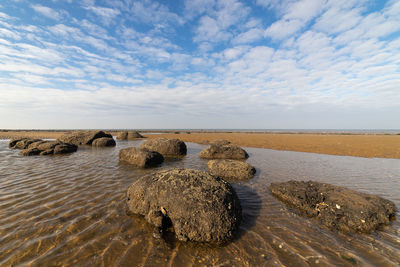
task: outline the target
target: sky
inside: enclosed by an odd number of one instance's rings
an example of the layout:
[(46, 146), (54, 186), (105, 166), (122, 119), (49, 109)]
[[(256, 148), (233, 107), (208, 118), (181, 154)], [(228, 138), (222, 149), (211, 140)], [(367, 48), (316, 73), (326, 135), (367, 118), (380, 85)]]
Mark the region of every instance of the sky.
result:
[(158, 0), (1, 0), (0, 5), (0, 129), (148, 129), (152, 128), (233, 129), (400, 129), (400, 1), (326, 0)]

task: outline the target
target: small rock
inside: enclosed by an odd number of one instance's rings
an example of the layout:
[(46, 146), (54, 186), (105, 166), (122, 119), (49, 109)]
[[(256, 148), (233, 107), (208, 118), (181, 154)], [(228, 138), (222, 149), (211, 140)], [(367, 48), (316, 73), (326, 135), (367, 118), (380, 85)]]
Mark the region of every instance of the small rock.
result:
[(237, 146), (231, 145), (222, 145), (212, 144), (211, 146), (205, 149), (200, 152), (200, 156), (201, 158), (210, 159), (235, 159), (237, 160), (246, 159), (249, 157), (246, 151), (243, 149)]
[(140, 138), (144, 138), (139, 132), (135, 131), (123, 131), (118, 133), (117, 138), (119, 140), (134, 140)]
[(211, 174), (229, 181), (241, 180), (245, 180), (249, 179), (253, 177), (256, 171), (254, 167), (249, 164), (248, 163), (236, 160), (232, 160), (226, 159), (228, 160), (211, 160), (207, 163)]
[(100, 137), (102, 138), (98, 138), (94, 140), (93, 139), (92, 146), (97, 147), (107, 147), (116, 146), (116, 143), (114, 139), (109, 137)]
[(121, 149), (119, 152), (119, 160), (127, 162), (141, 168), (146, 168), (156, 166), (160, 164), (164, 161), (164, 157), (159, 153), (155, 151), (151, 151), (146, 149), (142, 149), (134, 147), (130, 148)]
[(186, 155), (187, 151), (187, 149), (186, 144), (182, 141), (178, 139), (156, 138), (154, 139), (150, 139), (144, 142), (140, 145), (140, 148), (147, 149), (152, 151), (156, 151), (163, 155), (165, 157), (180, 157)]

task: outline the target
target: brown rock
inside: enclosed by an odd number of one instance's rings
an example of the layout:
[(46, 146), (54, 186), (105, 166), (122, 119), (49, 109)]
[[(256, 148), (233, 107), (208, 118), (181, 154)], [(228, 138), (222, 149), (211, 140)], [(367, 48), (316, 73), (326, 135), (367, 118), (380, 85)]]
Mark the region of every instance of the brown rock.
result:
[(109, 137), (100, 137), (102, 138), (98, 138), (94, 140), (93, 139), (92, 146), (99, 147), (105, 147), (116, 146), (116, 143), (114, 139)]
[(19, 139), (14, 139), (10, 140), (9, 147), (15, 149), (24, 149), (28, 148), (29, 145), (36, 142), (42, 141), (41, 139), (23, 138)]
[(9, 146), (12, 148), (23, 149), (20, 151), (20, 155), (28, 156), (37, 155), (41, 155), (62, 154), (76, 152), (77, 150), (77, 146), (72, 144), (64, 143), (57, 141), (46, 141), (39, 139), (24, 138), (17, 140), (11, 140)]
[(216, 140), (211, 143), (211, 144), (218, 145), (229, 145), (232, 143), (228, 140), (222, 139), (218, 140)]
[(156, 151), (163, 155), (165, 157), (179, 157), (187, 154), (187, 149), (186, 144), (182, 141), (178, 139), (157, 138), (155, 139), (151, 139), (144, 142), (140, 145), (140, 148), (147, 149), (152, 151)]
[(66, 143), (77, 145), (91, 145), (94, 140), (100, 138), (105, 137), (112, 138), (112, 135), (104, 133), (103, 131), (73, 131), (75, 132), (70, 132), (63, 135), (56, 140)]
[(243, 149), (237, 146), (231, 145), (222, 145), (212, 144), (207, 148), (203, 150), (199, 153), (201, 158), (210, 159), (235, 159), (239, 160), (242, 159), (246, 159), (249, 157), (246, 151)]
[(224, 243), (232, 239), (235, 232), (238, 228), (242, 218), (240, 202), (234, 190), (230, 184), (221, 179), (216, 178), (209, 174), (198, 170), (184, 169), (171, 169), (173, 170), (162, 171), (144, 176), (135, 182), (128, 188), (127, 195), (127, 202), (129, 210), (134, 213), (143, 215), (147, 221), (164, 231), (171, 224), (178, 239), (182, 241), (189, 241), (208, 242), (218, 244)]
[(126, 131), (122, 132), (119, 132), (117, 136), (117, 139), (122, 140), (134, 140), (140, 138), (144, 138), (139, 132), (135, 131)]
[(119, 160), (127, 162), (141, 168), (146, 168), (156, 166), (162, 163), (164, 160), (163, 156), (159, 153), (155, 151), (150, 151), (146, 149), (142, 149), (134, 147), (130, 148), (121, 149), (119, 152)]
[(256, 172), (255, 168), (246, 162), (236, 160), (225, 159), (221, 160), (210, 160), (208, 163), (208, 167), (212, 175), (222, 178), (229, 181), (242, 180), (246, 180), (252, 178)]
[(395, 206), (393, 202), (374, 195), (359, 192), (338, 186), (310, 181), (306, 182), (300, 181), (290, 181), (282, 183), (271, 183), (270, 188), (271, 192), (280, 200), (297, 209), (309, 217), (315, 217), (321, 223), (332, 229), (336, 229), (345, 232), (353, 231), (368, 233), (378, 228), (379, 225), (385, 224), (389, 224), (390, 219), (395, 217)]

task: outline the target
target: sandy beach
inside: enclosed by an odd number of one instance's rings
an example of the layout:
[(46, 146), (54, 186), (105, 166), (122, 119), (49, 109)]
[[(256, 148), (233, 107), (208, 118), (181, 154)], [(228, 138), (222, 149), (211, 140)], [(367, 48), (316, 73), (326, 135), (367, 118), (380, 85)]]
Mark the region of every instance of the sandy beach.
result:
[[(157, 138), (161, 137), (174, 138), (178, 138), (186, 142), (191, 142), (203, 144), (207, 144), (213, 141), (221, 139), (225, 139), (230, 141), (234, 144), (245, 147), (265, 148), (279, 150), (294, 151), (346, 156), (386, 158), (400, 158), (400, 135), (366, 134), (314, 134), (256, 133), (188, 133), (174, 133), (152, 134), (144, 135), (148, 138)], [(57, 138), (65, 132), (59, 131), (2, 131), (0, 134), (0, 139), (5, 139), (25, 137), (38, 138)], [(114, 135), (118, 132), (110, 132)]]

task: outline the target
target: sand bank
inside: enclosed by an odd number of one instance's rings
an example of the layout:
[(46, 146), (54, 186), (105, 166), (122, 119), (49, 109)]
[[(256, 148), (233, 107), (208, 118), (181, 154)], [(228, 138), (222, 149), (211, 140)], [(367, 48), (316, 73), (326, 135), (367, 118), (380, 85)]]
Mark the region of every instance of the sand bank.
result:
[[(400, 158), (400, 135), (376, 135), (368, 134), (362, 135), (355, 134), (351, 135), (333, 134), (311, 134), (257, 133), (183, 133), (176, 134), (172, 133), (166, 134), (147, 135), (146, 138), (156, 138), (161, 137), (178, 138), (186, 142), (192, 142), (206, 144), (219, 139), (226, 139), (239, 146), (248, 147), (265, 148), (279, 150), (295, 151), (347, 156), (387, 158)], [(0, 139), (5, 139), (25, 137), (40, 138), (57, 138), (65, 132), (58, 131), (8, 131), (6, 132), (0, 132)], [(115, 136), (117, 132), (111, 132)]]
[(206, 144), (219, 139), (226, 139), (237, 145), (247, 147), (265, 148), (279, 150), (295, 151), (347, 156), (390, 158), (400, 158), (400, 135), (351, 135), (329, 134), (279, 134), (257, 133), (183, 133), (181, 134), (166, 134), (148, 135), (148, 138), (166, 137), (171, 138), (178, 138), (186, 142), (192, 142)]

